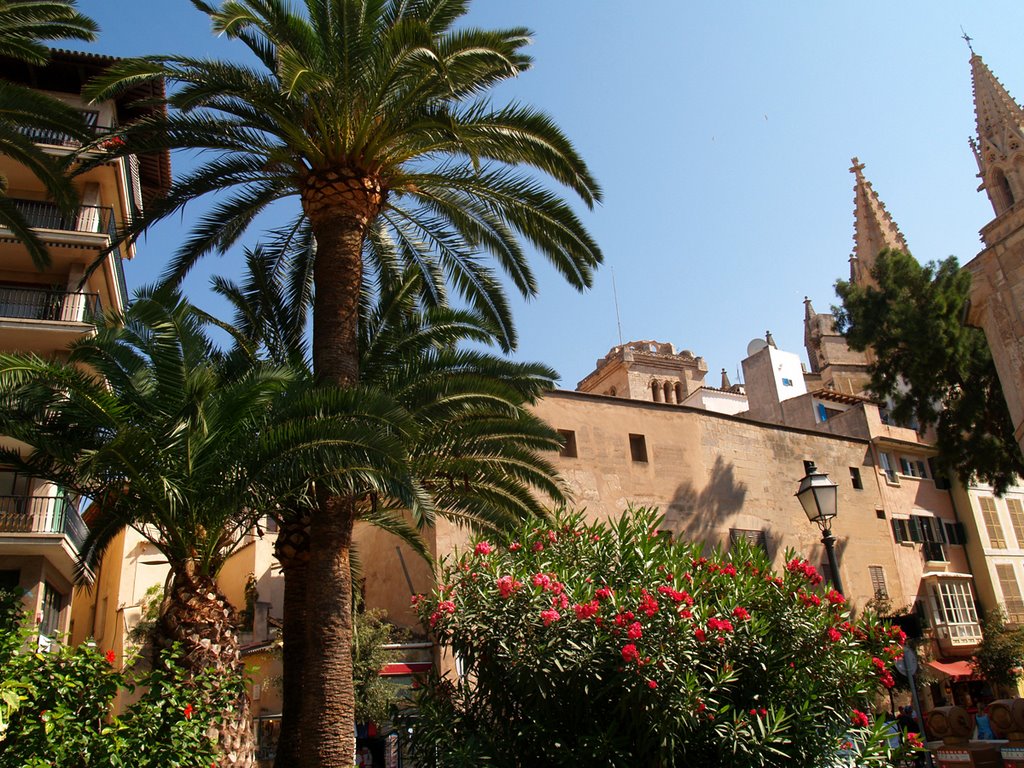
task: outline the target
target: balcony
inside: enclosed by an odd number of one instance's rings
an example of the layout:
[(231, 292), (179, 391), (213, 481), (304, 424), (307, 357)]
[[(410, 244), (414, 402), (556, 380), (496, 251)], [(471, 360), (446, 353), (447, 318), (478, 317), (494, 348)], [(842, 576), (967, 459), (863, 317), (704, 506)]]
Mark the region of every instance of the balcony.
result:
[(65, 232), (100, 234), (112, 238), (116, 235), (116, 223), (112, 207), (106, 206), (83, 205), (78, 208), (76, 212), (69, 214), (61, 210), (56, 204), (49, 202), (10, 198), (11, 203), (33, 228)]
[(88, 533), (88, 529), (74, 506), (65, 497), (56, 495), (42, 496), (29, 496), (9, 495), (0, 497), (0, 538), (8, 539), (7, 534), (23, 534), (36, 535), (59, 534), (64, 536), (71, 544), (76, 554), (80, 551)]
[[(75, 148), (81, 145), (80, 141), (66, 133), (51, 129), (34, 128), (23, 126), (16, 126), (16, 130), (36, 143), (54, 146)], [(90, 110), (79, 110), (85, 124), (94, 136), (99, 136), (111, 132), (110, 126), (97, 125), (98, 113)]]
[(0, 318), (36, 321), (48, 321), (80, 323), (90, 322), (102, 313), (102, 307), (98, 293), (74, 292), (0, 284)]

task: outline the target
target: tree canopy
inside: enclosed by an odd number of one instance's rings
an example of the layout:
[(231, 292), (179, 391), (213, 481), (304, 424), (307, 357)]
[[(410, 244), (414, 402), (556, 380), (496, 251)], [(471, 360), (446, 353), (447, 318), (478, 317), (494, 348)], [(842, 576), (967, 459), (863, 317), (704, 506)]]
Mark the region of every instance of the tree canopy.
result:
[(870, 367), (872, 392), (892, 403), (892, 416), (900, 423), (917, 423), (921, 431), (934, 426), (941, 460), (966, 483), (975, 479), (991, 484), (1000, 495), (1019, 477), (1024, 477), (1024, 459), (1013, 434), (1012, 424), (997, 374), (983, 331), (963, 324), (963, 317), (972, 279), (953, 257), (923, 266), (907, 252), (883, 250), (871, 272), (878, 288), (839, 280), (835, 287), (843, 305), (834, 308), (838, 328), (854, 350), (872, 349), (874, 361)]

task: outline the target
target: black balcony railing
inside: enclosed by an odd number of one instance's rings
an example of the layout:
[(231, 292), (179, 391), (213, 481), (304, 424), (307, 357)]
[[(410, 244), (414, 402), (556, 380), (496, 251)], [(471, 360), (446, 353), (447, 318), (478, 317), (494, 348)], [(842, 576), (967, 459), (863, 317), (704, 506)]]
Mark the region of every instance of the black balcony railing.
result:
[(12, 198), (11, 201), (31, 227), (63, 231), (115, 235), (116, 227), (112, 208), (108, 206), (83, 205), (71, 213), (63, 212), (55, 203)]
[(932, 541), (926, 541), (922, 543), (922, 554), (925, 561), (934, 562), (947, 562), (948, 560), (944, 544)]
[[(67, 133), (52, 129), (17, 126), (16, 130), (29, 138), (35, 143), (66, 147), (77, 147), (81, 145), (81, 141)], [(112, 129), (107, 126), (98, 125), (98, 113), (93, 111), (79, 110), (83, 118), (84, 124), (88, 131), (97, 136), (109, 133)]]
[(76, 550), (80, 551), (88, 532), (87, 528), (76, 509), (63, 496), (0, 496), (0, 532), (27, 533), (58, 533), (66, 535)]
[(101, 314), (102, 309), (99, 295), (95, 293), (71, 292), (52, 289), (38, 289), (19, 286), (8, 286), (0, 285), (0, 317), (21, 319), (72, 322), (90, 322)]

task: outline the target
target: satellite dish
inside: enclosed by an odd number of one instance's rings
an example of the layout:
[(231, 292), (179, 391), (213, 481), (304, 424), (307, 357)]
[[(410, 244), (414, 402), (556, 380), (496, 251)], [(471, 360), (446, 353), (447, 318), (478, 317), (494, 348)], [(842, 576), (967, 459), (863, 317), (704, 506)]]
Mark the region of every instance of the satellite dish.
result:
[(766, 347), (768, 345), (767, 341), (763, 338), (758, 337), (751, 340), (747, 346), (747, 356), (750, 357)]

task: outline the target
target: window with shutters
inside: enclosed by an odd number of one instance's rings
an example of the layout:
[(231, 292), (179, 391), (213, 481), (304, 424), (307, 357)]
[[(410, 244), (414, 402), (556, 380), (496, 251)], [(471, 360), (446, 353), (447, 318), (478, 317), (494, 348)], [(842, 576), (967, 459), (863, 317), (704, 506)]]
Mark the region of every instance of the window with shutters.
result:
[(910, 532), (910, 520), (906, 518), (894, 518), (891, 519), (895, 542), (904, 543), (913, 541)]
[(966, 541), (963, 525), (959, 522), (955, 523), (945, 522), (944, 527), (946, 542), (952, 545), (964, 545)]
[(887, 482), (894, 485), (899, 485), (899, 479), (895, 467), (894, 461), (890, 453), (880, 451), (879, 456), (881, 468), (885, 474)]
[(1003, 609), (1009, 622), (1016, 624), (1024, 624), (1024, 601), (1022, 597), (1020, 587), (1013, 564), (997, 564), (995, 567), (1003, 597)]
[(767, 553), (767, 543), (765, 531), (757, 529), (746, 529), (730, 528), (729, 535), (730, 541), (730, 545), (741, 539), (745, 540), (752, 546), (759, 547)]
[(1012, 526), (1017, 542), (1018, 548), (1024, 548), (1024, 504), (1019, 498), (1007, 498), (1006, 501)]
[(1005, 537), (998, 513), (994, 498), (989, 496), (979, 496), (979, 503), (991, 548), (1006, 549), (1006, 544)]
[(869, 572), (872, 590), (875, 598), (881, 599), (888, 598), (888, 594), (885, 579), (884, 568), (881, 566), (869, 566)]

